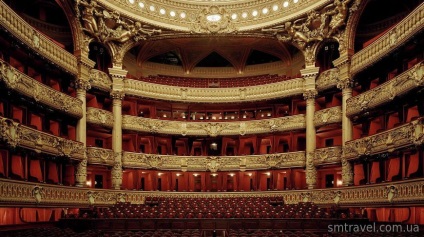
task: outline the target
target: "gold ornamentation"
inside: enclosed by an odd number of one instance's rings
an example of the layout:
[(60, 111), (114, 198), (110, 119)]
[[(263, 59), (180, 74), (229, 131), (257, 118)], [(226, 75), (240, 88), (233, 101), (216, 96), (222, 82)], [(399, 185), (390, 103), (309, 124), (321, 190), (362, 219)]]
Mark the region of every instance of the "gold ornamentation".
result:
[(123, 100), (125, 97), (125, 93), (122, 91), (112, 91), (110, 94), (112, 99), (117, 100)]
[(78, 186), (82, 187), (86, 185), (87, 175), (87, 159), (83, 159), (76, 165), (75, 178), (77, 186)]
[(315, 112), (314, 117), (314, 123), (316, 127), (330, 124), (335, 123), (337, 123), (341, 122), (342, 118), (342, 110), (341, 106), (337, 106), (333, 107), (321, 110)]
[(44, 190), (43, 192), (43, 187), (37, 186), (35, 186), (32, 191), (32, 194), (35, 200), (36, 204), (42, 203), (41, 202), (43, 197), (41, 196), (45, 195)]
[(321, 165), (332, 164), (341, 162), (342, 151), (342, 147), (338, 146), (334, 147), (331, 147), (316, 149), (314, 153), (314, 163), (316, 166)]
[(315, 98), (317, 95), (318, 94), (316, 90), (306, 90), (303, 94), (304, 99), (306, 100), (315, 99)]
[(87, 147), (87, 159), (89, 164), (101, 164), (113, 166), (114, 162), (113, 150), (109, 149), (100, 148), (94, 147)]
[(387, 198), (389, 202), (389, 203), (393, 203), (395, 197), (398, 191), (397, 187), (395, 185), (391, 185), (386, 187), (387, 189)]
[(115, 152), (114, 155), (114, 164), (112, 168), (111, 173), (112, 185), (114, 189), (120, 189), (122, 184), (122, 161), (121, 163), (122, 153), (120, 152)]
[(87, 122), (111, 128), (113, 127), (113, 120), (114, 122), (113, 114), (109, 111), (104, 110), (91, 107), (87, 107)]
[(209, 156), (211, 157), (207, 157), (206, 162), (207, 160), (206, 166), (206, 170), (209, 170), (211, 172), (217, 172), (219, 169), (220, 168), (219, 157), (213, 156)]
[(209, 34), (224, 33), (232, 33), (237, 31), (234, 24), (231, 19), (230, 15), (224, 7), (213, 6), (209, 6), (202, 9), (199, 13), (194, 21), (191, 26), (191, 31), (197, 33), (205, 33)]
[(310, 152), (306, 153), (306, 183), (308, 186), (308, 188), (315, 188), (317, 181), (317, 173), (316, 168), (313, 161), (314, 157), (314, 152)]
[(333, 87), (337, 85), (339, 75), (339, 71), (337, 68), (333, 68), (325, 71), (320, 74), (316, 81), (316, 86), (319, 91), (327, 89)]
[(1, 118), (1, 122), (0, 135), (1, 139), (6, 142), (9, 146), (14, 147), (18, 146), (20, 142), (21, 138), (21, 128), (19, 123), (15, 122), (12, 120), (4, 118)]
[(80, 79), (76, 79), (78, 80), (75, 80), (75, 88), (77, 89), (81, 89), (86, 91), (90, 89), (91, 89), (91, 85), (89, 81)]
[(109, 92), (111, 87), (112, 87), (112, 80), (107, 73), (104, 72), (99, 70), (93, 69), (91, 69), (89, 75), (89, 80), (91, 84), (91, 86), (102, 90), (108, 92)]

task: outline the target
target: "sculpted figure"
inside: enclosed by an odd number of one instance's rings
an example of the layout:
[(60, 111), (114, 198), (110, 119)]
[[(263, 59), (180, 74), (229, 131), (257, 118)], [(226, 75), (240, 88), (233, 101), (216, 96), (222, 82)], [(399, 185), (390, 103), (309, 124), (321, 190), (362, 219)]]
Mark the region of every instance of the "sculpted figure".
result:
[(96, 16), (101, 16), (103, 15), (96, 10), (97, 4), (96, 0), (91, 0), (90, 3), (89, 3), (84, 0), (77, 0), (77, 4), (84, 6), (82, 14), (82, 18), (84, 22), (84, 25), (83, 23), (85, 29), (95, 35), (98, 31), (98, 27), (96, 19)]
[(330, 11), (324, 14), (331, 17), (331, 19), (329, 24), (329, 28), (328, 35), (331, 36), (334, 32), (338, 30), (338, 28), (345, 24), (345, 20), (348, 14), (349, 9), (348, 4), (353, 0), (335, 0), (334, 3), (335, 8), (331, 11)]

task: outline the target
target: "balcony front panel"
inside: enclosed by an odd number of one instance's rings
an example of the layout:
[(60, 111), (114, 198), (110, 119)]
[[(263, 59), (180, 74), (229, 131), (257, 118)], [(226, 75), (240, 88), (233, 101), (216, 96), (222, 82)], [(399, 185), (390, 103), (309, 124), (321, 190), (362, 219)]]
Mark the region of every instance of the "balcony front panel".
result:
[(102, 165), (113, 166), (114, 164), (114, 155), (113, 150), (109, 149), (100, 148), (94, 147), (87, 147), (87, 160), (89, 164), (98, 164)]
[(297, 78), (290, 80), (274, 83), (264, 85), (244, 87), (226, 88), (195, 88), (171, 86), (149, 83), (141, 81), (129, 79), (124, 79), (124, 91), (126, 95), (139, 97), (173, 101), (181, 101), (195, 103), (223, 103), (246, 102), (271, 99), (288, 97), (302, 94), (303, 90), (304, 78)]
[(337, 123), (341, 123), (342, 119), (342, 110), (341, 106), (335, 106), (337, 107), (333, 107), (316, 111), (314, 115), (314, 123), (316, 127), (324, 126), (330, 124)]
[(404, 181), (361, 186), (326, 189), (300, 190), (258, 192), (161, 192), (155, 191), (150, 192), (121, 190), (93, 189), (61, 186), (27, 182), (5, 179), (0, 179), (0, 204), (5, 205), (11, 204), (15, 205), (40, 207), (44, 206), (55, 207), (59, 207), (63, 206), (70, 207), (83, 207), (112, 205), (121, 201), (129, 202), (133, 204), (143, 204), (146, 197), (189, 198), (223, 198), (246, 197), (276, 197), (284, 199), (285, 204), (296, 204), (303, 201), (308, 201), (320, 205), (359, 206), (365, 207), (379, 205), (391, 205), (393, 206), (424, 202), (424, 179), (413, 179)]
[(372, 65), (383, 57), (393, 52), (416, 34), (421, 31), (424, 27), (424, 3), (422, 3), (406, 17), (394, 27), (380, 37), (374, 42), (365, 48), (361, 50), (352, 56), (350, 75), (354, 75), (368, 67)]
[(63, 156), (68, 157), (75, 160), (84, 160), (84, 152), (85, 148), (83, 143), (74, 141), (59, 137), (40, 131), (22, 125), (13, 121), (13, 120), (1, 117), (0, 118), (0, 138), (7, 143), (10, 147), (21, 147), (29, 149), (39, 153), (44, 153), (53, 155), (58, 156)]
[(416, 65), (403, 73), (392, 79), (372, 89), (358, 95), (347, 100), (347, 111), (346, 109), (347, 116), (351, 117), (362, 112), (372, 109), (387, 103), (393, 100), (396, 96), (401, 96), (416, 88), (424, 85), (424, 63), (422, 62)]
[(354, 140), (346, 142), (345, 147), (345, 155), (347, 159), (352, 160), (358, 159), (359, 157), (364, 156), (373, 155), (386, 152), (392, 152), (395, 150), (403, 148), (417, 145), (421, 145), (424, 141), (424, 130), (423, 121), (424, 120), (420, 119), (386, 131), (377, 134)]
[(105, 110), (95, 108), (91, 107), (87, 107), (87, 123), (89, 123), (97, 125), (104, 127), (112, 128), (113, 126), (113, 121), (114, 121), (112, 112)]
[(318, 91), (322, 91), (337, 86), (337, 84), (339, 76), (339, 70), (336, 68), (332, 68), (334, 69), (330, 69), (323, 72), (319, 75), (316, 81), (316, 87)]
[(314, 165), (316, 166), (334, 164), (339, 164), (341, 161), (342, 152), (342, 148), (341, 146), (337, 146), (335, 147), (328, 147), (324, 148), (316, 149), (314, 153)]
[(107, 73), (104, 72), (99, 70), (93, 69), (91, 69), (90, 72), (89, 76), (90, 82), (92, 87), (99, 89), (103, 91), (109, 92), (111, 90), (112, 86), (112, 80)]
[(289, 168), (304, 167), (306, 160), (304, 151), (298, 152), (271, 154), (243, 156), (186, 156), (164, 155), (150, 154), (127, 152), (123, 152), (123, 166), (127, 168), (138, 168), (149, 169), (170, 170), (193, 171), (209, 171), (213, 172), (222, 171), (233, 171), (260, 170), (274, 168)]
[(16, 69), (11, 66), (4, 61), (0, 59), (0, 81), (3, 81), (8, 88), (21, 94), (33, 99), (38, 103), (44, 104), (50, 107), (64, 112), (74, 117), (82, 118), (82, 101), (76, 98), (69, 96), (39, 82)]
[(122, 128), (126, 130), (164, 134), (177, 134), (185, 136), (185, 135), (208, 136), (214, 137), (222, 135), (236, 135), (255, 134), (290, 131), (296, 130), (305, 129), (305, 116), (302, 114), (298, 115), (277, 118), (251, 121), (237, 122), (184, 122), (163, 120), (123, 115)]
[(74, 75), (78, 74), (77, 60), (75, 56), (59, 46), (47, 37), (42, 34), (30, 25), (1, 0), (0, 3), (0, 23), (1, 27), (5, 29), (27, 46), (33, 50), (38, 54), (61, 68), (65, 71), (70, 73)]

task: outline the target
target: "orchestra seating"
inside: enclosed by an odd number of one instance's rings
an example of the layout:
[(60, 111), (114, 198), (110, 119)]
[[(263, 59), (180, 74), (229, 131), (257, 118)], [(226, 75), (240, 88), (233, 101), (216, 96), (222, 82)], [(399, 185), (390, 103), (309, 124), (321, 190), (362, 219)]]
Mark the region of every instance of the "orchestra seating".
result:
[(197, 78), (179, 77), (160, 75), (155, 76), (143, 77), (138, 79), (150, 83), (184, 87), (210, 88), (217, 88), (240, 87), (251, 86), (267, 84), (274, 83), (290, 79), (292, 79), (291, 77), (283, 75), (282, 76), (275, 74), (276, 75), (271, 75), (267, 75), (251, 76), (246, 77), (228, 78)]

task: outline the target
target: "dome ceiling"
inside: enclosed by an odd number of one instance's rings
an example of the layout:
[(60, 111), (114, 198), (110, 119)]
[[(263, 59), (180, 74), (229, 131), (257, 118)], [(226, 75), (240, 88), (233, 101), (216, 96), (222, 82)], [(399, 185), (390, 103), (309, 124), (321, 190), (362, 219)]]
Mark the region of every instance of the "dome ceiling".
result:
[(221, 61), (226, 60), (237, 71), (242, 72), (247, 64), (256, 64), (276, 61), (280, 60), (288, 65), (291, 63), (293, 53), (297, 51), (294, 47), (280, 41), (274, 39), (241, 37), (191, 37), (189, 38), (181, 38), (147, 41), (131, 51), (137, 55), (137, 63), (139, 66), (149, 61), (158, 62), (158, 57), (163, 56), (163, 57), (170, 56), (170, 61), (165, 63), (176, 65), (181, 65), (186, 72), (190, 71), (204, 60), (220, 60), (215, 66), (223, 66)]

